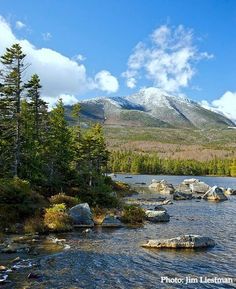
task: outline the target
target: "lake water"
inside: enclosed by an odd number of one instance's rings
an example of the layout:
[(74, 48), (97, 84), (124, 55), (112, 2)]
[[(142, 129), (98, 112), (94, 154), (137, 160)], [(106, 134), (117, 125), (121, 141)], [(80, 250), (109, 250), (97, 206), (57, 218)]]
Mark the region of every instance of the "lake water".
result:
[[(236, 196), (231, 196), (228, 201), (220, 203), (214, 203), (201, 200), (200, 202), (195, 200), (177, 201), (165, 207), (172, 218), (169, 223), (146, 223), (143, 227), (112, 229), (93, 229), (91, 233), (85, 234), (79, 231), (59, 236), (65, 239), (72, 249), (40, 259), (38, 271), (44, 278), (39, 281), (32, 281), (29, 288), (45, 288), (50, 289), (55, 288), (118, 289), (191, 288), (236, 288), (236, 284), (207, 284), (203, 283), (189, 284), (170, 284), (161, 283), (161, 277), (167, 276), (171, 278), (184, 278), (184, 283), (186, 277), (205, 277), (236, 278)], [(214, 248), (203, 250), (156, 250), (144, 249), (140, 245), (149, 239), (174, 237), (182, 234), (196, 234), (205, 235), (213, 238), (217, 244)], [(152, 179), (164, 179), (175, 185), (181, 182), (187, 176), (152, 176), (140, 175), (129, 178), (125, 175), (117, 175), (116, 179), (134, 184), (140, 182), (150, 183)], [(236, 188), (236, 178), (198, 177), (210, 185), (216, 185), (226, 187)], [(146, 193), (143, 187), (138, 187), (142, 196)], [(19, 282), (14, 288), (22, 288), (23, 283)]]

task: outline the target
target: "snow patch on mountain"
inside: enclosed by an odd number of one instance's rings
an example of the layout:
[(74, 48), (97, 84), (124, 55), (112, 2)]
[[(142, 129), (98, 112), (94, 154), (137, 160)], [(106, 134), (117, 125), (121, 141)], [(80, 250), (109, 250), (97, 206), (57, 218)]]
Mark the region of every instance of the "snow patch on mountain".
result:
[(191, 105), (195, 104), (195, 103), (191, 101), (191, 100), (184, 96), (179, 96), (179, 97), (168, 94), (167, 92), (161, 89), (153, 87), (152, 87), (142, 89), (137, 93), (126, 97), (126, 99), (135, 103), (137, 103), (141, 104), (146, 107), (150, 108), (154, 106), (159, 107), (163, 107), (171, 109), (175, 109), (173, 107), (173, 103), (177, 101), (178, 102), (182, 102), (186, 104), (187, 105)]

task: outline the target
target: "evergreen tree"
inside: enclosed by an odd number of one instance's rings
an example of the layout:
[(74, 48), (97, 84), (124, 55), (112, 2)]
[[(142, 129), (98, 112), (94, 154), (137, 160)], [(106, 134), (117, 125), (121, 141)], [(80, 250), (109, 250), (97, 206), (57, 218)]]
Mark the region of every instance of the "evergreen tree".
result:
[(22, 50), (19, 44), (13, 44), (11, 47), (6, 49), (6, 53), (1, 58), (1, 62), (4, 68), (1, 74), (2, 81), (1, 90), (0, 120), (1, 122), (1, 150), (0, 165), (3, 172), (9, 175), (18, 176), (21, 158), (21, 102), (24, 86), (22, 82), (22, 74), (28, 66), (24, 64), (25, 55)]
[(86, 131), (80, 141), (77, 152), (77, 159), (80, 163), (80, 172), (89, 186), (96, 186), (96, 179), (102, 175), (103, 171), (107, 169), (108, 156), (108, 152), (106, 148), (105, 139), (103, 133), (102, 127), (100, 124), (96, 124)]
[(21, 111), (22, 119), (22, 157), (20, 173), (20, 177), (24, 179), (29, 179), (32, 185), (36, 185), (44, 182), (45, 178), (45, 149), (47, 145), (48, 126), (49, 116), (46, 103), (40, 98), (40, 87), (41, 89), (40, 80), (38, 75), (33, 75), (28, 83), (25, 84), (25, 88), (27, 89), (26, 100), (22, 100), (22, 113)]
[(70, 177), (71, 173), (71, 163), (73, 159), (74, 155), (72, 143), (72, 137), (71, 132), (65, 119), (65, 111), (62, 100), (60, 99), (57, 104), (55, 108), (53, 108), (50, 114), (49, 121), (49, 140), (47, 150), (47, 169), (48, 183), (49, 187), (53, 190), (58, 189), (62, 191)]
[(29, 101), (31, 113), (33, 114), (34, 121), (33, 119), (33, 128), (36, 140), (41, 140), (47, 126), (48, 117), (47, 106), (46, 102), (41, 99), (40, 94), (40, 90), (42, 87), (40, 83), (40, 79), (38, 75), (34, 74), (29, 81), (25, 84), (25, 88), (27, 89), (27, 93), (26, 96), (28, 101)]

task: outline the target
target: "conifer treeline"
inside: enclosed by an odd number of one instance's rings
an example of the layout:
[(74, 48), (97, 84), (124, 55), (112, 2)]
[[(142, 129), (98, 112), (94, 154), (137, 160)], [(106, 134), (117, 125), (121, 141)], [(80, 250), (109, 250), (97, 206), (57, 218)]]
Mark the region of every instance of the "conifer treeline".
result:
[[(10, 178), (17, 177), (29, 181), (33, 186), (47, 188), (47, 191), (63, 191), (67, 187), (79, 186), (90, 187), (95, 187), (101, 183), (103, 178), (103, 170), (106, 166), (108, 156), (101, 126), (98, 123), (82, 133), (79, 126), (69, 127), (65, 119), (65, 112), (62, 100), (59, 100), (55, 108), (49, 112), (47, 105), (42, 99), (40, 95), (41, 86), (39, 76), (34, 74), (28, 81), (24, 82), (24, 76), (28, 66), (25, 62), (26, 55), (22, 51), (22, 49), (19, 44), (15, 44), (6, 49), (6, 53), (1, 58), (2, 68), (0, 72), (0, 178)], [(78, 115), (80, 107), (76, 105), (73, 111), (74, 115)]]
[(222, 159), (215, 159), (211, 160), (202, 162), (194, 160), (187, 160), (165, 159), (159, 158), (157, 154), (146, 154), (129, 151), (115, 151), (111, 153), (108, 167), (111, 172), (131, 173), (138, 174), (156, 174), (179, 175), (206, 175), (229, 176), (236, 176), (236, 160)]

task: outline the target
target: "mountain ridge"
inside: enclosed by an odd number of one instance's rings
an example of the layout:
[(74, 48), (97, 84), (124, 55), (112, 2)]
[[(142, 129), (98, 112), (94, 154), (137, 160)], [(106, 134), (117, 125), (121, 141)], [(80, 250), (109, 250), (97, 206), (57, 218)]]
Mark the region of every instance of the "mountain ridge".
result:
[[(106, 125), (148, 126), (178, 128), (182, 127), (189, 128), (222, 128), (235, 125), (232, 121), (225, 116), (207, 109), (196, 102), (186, 97), (173, 96), (162, 90), (154, 87), (150, 87), (142, 89), (138, 92), (128, 96), (102, 97), (98, 97), (86, 100), (80, 101), (81, 107), (81, 119), (82, 123), (97, 121), (101, 122)], [(70, 109), (68, 105), (67, 109), (69, 113)]]

